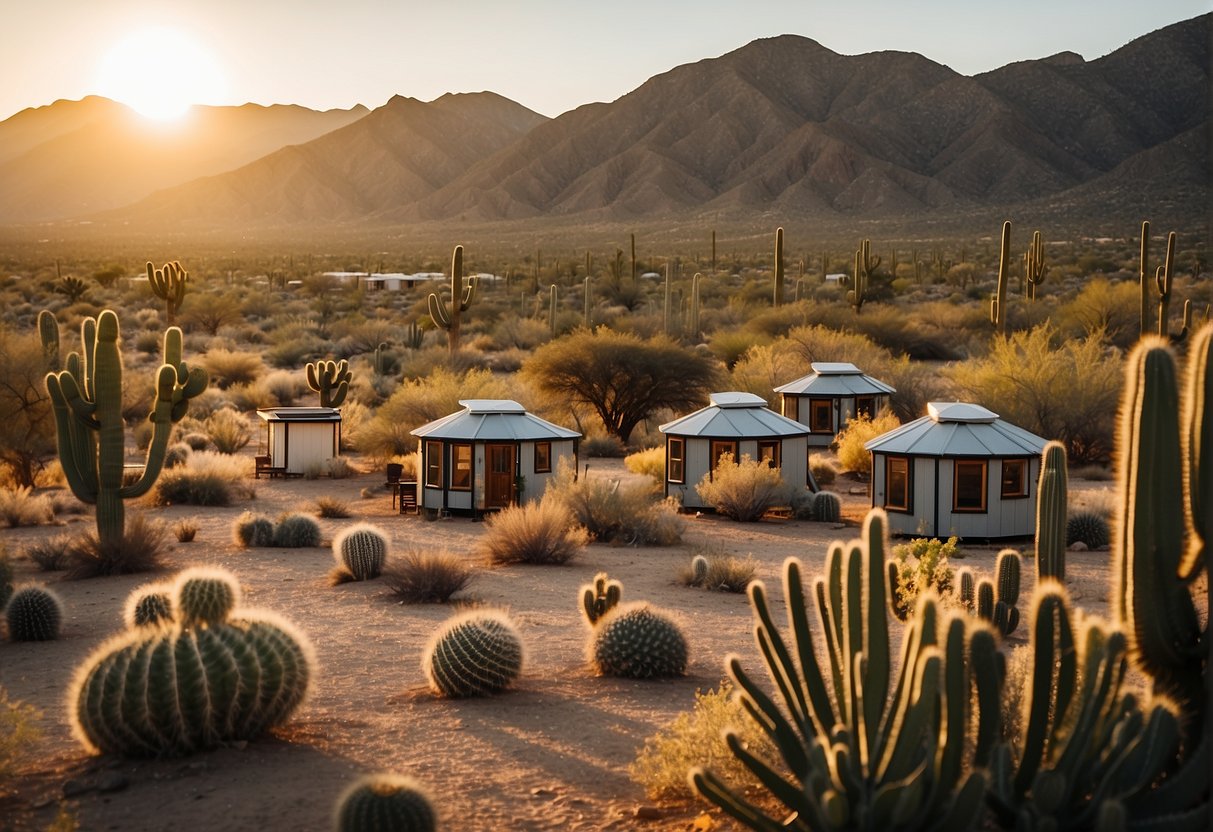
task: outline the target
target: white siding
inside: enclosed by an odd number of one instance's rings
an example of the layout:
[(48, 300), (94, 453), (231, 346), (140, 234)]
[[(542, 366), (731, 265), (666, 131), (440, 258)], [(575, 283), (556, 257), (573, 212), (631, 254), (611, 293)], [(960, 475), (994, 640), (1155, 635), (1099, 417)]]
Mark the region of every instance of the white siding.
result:
[(570, 465), (576, 465), (573, 440), (552, 440), (551, 445), (551, 472), (537, 474), (534, 470), (534, 443), (523, 444), (522, 459), (522, 471), (526, 479), (526, 492), (523, 498), (528, 502), (539, 501), (547, 489), (549, 483), (557, 477), (562, 463), (566, 461)]
[(808, 479), (807, 474), (807, 445), (805, 437), (791, 437), (783, 440), (781, 452), (781, 469), (784, 481), (795, 488), (802, 489), (806, 487)]
[(334, 456), (338, 423), (328, 422), (271, 422), (270, 432), (271, 464), (275, 467), (286, 467), (287, 474), (304, 474), (310, 467), (325, 466)]
[[(706, 507), (706, 503), (699, 497), (696, 486), (703, 477), (709, 470), (710, 440), (688, 437), (685, 442), (686, 456), (684, 467), (684, 480), (683, 507), (688, 508), (701, 508)], [(673, 484), (670, 493), (677, 496)]]
[[(688, 509), (710, 508), (709, 504), (700, 497), (696, 487), (709, 470), (710, 440), (691, 437), (686, 437), (685, 483), (666, 483), (666, 493), (680, 500), (682, 507)], [(784, 481), (794, 487), (803, 489), (807, 482), (807, 445), (804, 437), (792, 437), (782, 440), (781, 457), (781, 471)], [(758, 439), (742, 439), (738, 441), (739, 456), (748, 456), (752, 459), (757, 458)]]

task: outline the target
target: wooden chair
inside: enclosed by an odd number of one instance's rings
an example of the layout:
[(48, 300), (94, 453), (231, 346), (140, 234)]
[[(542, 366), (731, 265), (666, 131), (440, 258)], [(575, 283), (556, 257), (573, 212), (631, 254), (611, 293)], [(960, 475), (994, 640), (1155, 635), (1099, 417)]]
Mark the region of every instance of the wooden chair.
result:
[(417, 513), (418, 509), (418, 483), (414, 481), (399, 481), (393, 487), (399, 498), (399, 512), (403, 514), (407, 509), (412, 513)]
[(268, 455), (257, 455), (255, 458), (255, 478), (259, 479), (262, 473), (272, 476), (271, 457)]

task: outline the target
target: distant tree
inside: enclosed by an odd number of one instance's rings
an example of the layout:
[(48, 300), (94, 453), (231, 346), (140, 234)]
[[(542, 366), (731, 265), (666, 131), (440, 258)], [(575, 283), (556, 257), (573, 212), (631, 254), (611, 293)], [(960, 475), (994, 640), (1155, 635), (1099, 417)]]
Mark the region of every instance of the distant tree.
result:
[(112, 264), (95, 271), (92, 276), (95, 281), (100, 285), (105, 288), (112, 286), (117, 280), (125, 274), (125, 269), (120, 265)]
[(206, 295), (199, 302), (191, 307), (182, 315), (182, 322), (186, 328), (199, 327), (213, 337), (222, 326), (239, 320), (242, 316), (241, 304), (238, 299), (231, 295)]
[(47, 461), (55, 456), (56, 448), (50, 400), (45, 388), (44, 377), (48, 369), (41, 346), (36, 336), (15, 334), (0, 327), (0, 461), (8, 470), (11, 478), (17, 485), (33, 487), (37, 476)]
[(608, 433), (627, 443), (635, 426), (660, 409), (686, 410), (704, 405), (717, 375), (717, 365), (711, 357), (682, 347), (663, 337), (643, 341), (636, 335), (600, 328), (593, 332), (582, 330), (543, 346), (523, 365), (522, 373), (529, 382), (546, 394), (566, 397), (570, 402), (588, 404), (598, 413)]

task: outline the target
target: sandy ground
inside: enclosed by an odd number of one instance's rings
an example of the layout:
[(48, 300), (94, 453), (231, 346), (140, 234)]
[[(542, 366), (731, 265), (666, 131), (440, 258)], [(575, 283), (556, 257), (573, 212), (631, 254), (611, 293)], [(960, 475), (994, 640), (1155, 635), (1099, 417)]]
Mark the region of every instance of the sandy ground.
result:
[[(705, 547), (757, 558), (760, 577), (776, 588), (783, 558), (796, 554), (812, 571), (820, 567), (830, 540), (855, 536), (869, 500), (841, 479), (846, 527), (790, 520), (741, 525), (710, 516), (690, 517), (683, 545), (671, 548), (589, 547), (568, 566), (483, 568), (465, 595), (472, 601), (508, 608), (520, 626), (529, 650), (529, 664), (516, 691), (487, 699), (451, 702), (429, 696), (420, 667), (420, 652), (431, 631), (454, 611), (445, 605), (399, 606), (376, 581), (328, 587), (325, 577), (333, 563), (329, 549), (237, 549), (231, 541), (231, 522), (247, 508), (270, 515), (305, 508), (321, 494), (345, 499), (357, 515), (349, 520), (319, 520), (327, 543), (344, 526), (366, 519), (390, 531), (393, 548), (446, 548), (469, 558), (483, 525), (466, 518), (434, 521), (394, 513), (386, 493), (362, 500), (360, 489), (382, 483), (380, 473), (341, 480), (260, 480), (256, 500), (225, 509), (145, 509), (150, 516), (170, 522), (192, 516), (201, 526), (195, 542), (175, 545), (166, 559), (171, 571), (195, 564), (222, 565), (239, 575), (247, 605), (269, 608), (291, 618), (312, 638), (321, 665), (311, 697), (288, 725), (256, 742), (181, 759), (136, 762), (86, 755), (70, 736), (64, 714), (65, 691), (75, 666), (103, 639), (121, 627), (121, 605), (130, 590), (156, 576), (141, 575), (67, 582), (20, 559), (17, 580), (50, 581), (66, 602), (67, 616), (60, 641), (30, 644), (0, 643), (0, 683), (14, 697), (43, 709), (36, 760), (11, 782), (0, 785), (0, 830), (44, 828), (65, 803), (85, 830), (307, 830), (328, 828), (335, 798), (357, 774), (381, 769), (411, 774), (432, 788), (446, 830), (734, 829), (718, 812), (704, 819), (707, 803), (650, 800), (626, 772), (644, 740), (691, 705), (695, 691), (719, 684), (723, 656), (737, 651), (758, 667), (746, 597), (683, 587), (674, 578), (696, 549)], [(686, 627), (693, 653), (688, 676), (674, 681), (622, 681), (591, 676), (583, 659), (586, 631), (579, 616), (577, 588), (602, 569), (624, 582), (626, 598), (647, 600), (674, 611)], [(1071, 552), (1067, 564), (1070, 591), (1089, 613), (1107, 610), (1107, 552)], [(0, 530), (11, 552), (63, 528)], [(989, 573), (998, 547), (965, 547), (966, 563)], [(591, 476), (628, 476), (619, 463), (598, 460)], [(70, 532), (92, 526), (87, 515), (69, 523)], [(1026, 568), (1023, 593), (1029, 596), (1034, 570)], [(1023, 625), (1009, 643), (1023, 643)]]

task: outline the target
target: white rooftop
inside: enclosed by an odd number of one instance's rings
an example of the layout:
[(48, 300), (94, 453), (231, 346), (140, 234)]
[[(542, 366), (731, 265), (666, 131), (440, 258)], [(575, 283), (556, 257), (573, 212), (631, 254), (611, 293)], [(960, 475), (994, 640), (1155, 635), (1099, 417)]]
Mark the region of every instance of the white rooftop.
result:
[(727, 439), (738, 438), (764, 438), (808, 435), (807, 426), (776, 413), (768, 408), (764, 399), (753, 394), (733, 391), (711, 394), (708, 406), (658, 427), (661, 432), (678, 436), (698, 436)]
[(761, 407), (765, 408), (767, 404), (766, 400), (754, 394), (743, 392), (721, 392), (709, 394), (710, 405), (723, 408), (744, 408)]
[(530, 413), (520, 404), (511, 400), (460, 400), (464, 409), (429, 423), (411, 431), (412, 435), (429, 439), (445, 439), (465, 441), (546, 441), (580, 438), (580, 433), (551, 423)]
[(992, 423), (998, 419), (999, 415), (979, 405), (961, 402), (932, 402), (927, 405), (929, 415), (935, 422)]
[(1018, 457), (1039, 455), (1046, 443), (1045, 439), (1001, 419), (998, 415), (979, 405), (959, 402), (936, 402), (928, 404), (928, 414), (871, 440), (863, 445), (866, 450), (887, 454), (899, 454), (934, 457)]
[(809, 365), (813, 371), (820, 375), (847, 375), (860, 374), (861, 372), (854, 364), (846, 362), (813, 362)]
[(810, 365), (813, 372), (793, 381), (775, 388), (775, 392), (793, 395), (808, 395), (838, 397), (877, 395), (888, 395), (896, 392), (895, 388), (863, 373), (853, 363), (839, 362), (814, 362)]

